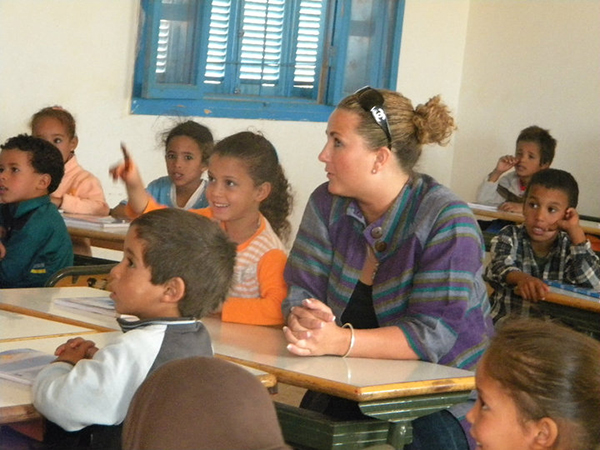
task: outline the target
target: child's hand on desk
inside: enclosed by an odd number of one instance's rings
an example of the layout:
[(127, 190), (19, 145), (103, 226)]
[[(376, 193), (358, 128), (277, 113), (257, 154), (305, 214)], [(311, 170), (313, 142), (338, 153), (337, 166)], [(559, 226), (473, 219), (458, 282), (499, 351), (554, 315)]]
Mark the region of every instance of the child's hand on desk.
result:
[(70, 339), (65, 343), (61, 345), (55, 350), (55, 354), (57, 357), (56, 362), (67, 362), (74, 365), (79, 361), (83, 359), (92, 359), (95, 354), (99, 349), (96, 347), (94, 341), (86, 340), (80, 337)]
[(566, 210), (565, 214), (564, 219), (557, 221), (557, 225), (559, 229), (564, 231), (568, 233), (571, 241), (575, 245), (584, 243), (587, 239), (584, 232), (579, 223), (579, 217), (578, 213), (575, 208), (570, 207)]
[(524, 299), (532, 301), (544, 300), (547, 292), (549, 292), (549, 287), (541, 280), (528, 274), (516, 271), (510, 273), (507, 277), (507, 281), (512, 284), (516, 284), (515, 292)]
[(522, 213), (523, 209), (523, 205), (522, 203), (510, 202), (504, 202), (498, 206), (498, 210), (506, 212), (517, 213)]

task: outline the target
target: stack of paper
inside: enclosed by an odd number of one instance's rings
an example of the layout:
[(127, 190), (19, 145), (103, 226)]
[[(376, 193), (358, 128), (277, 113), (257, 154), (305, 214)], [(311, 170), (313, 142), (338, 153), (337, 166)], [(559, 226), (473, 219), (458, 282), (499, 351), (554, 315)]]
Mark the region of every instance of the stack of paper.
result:
[(32, 384), (38, 373), (47, 365), (56, 359), (56, 356), (27, 348), (4, 351), (0, 353), (0, 378), (3, 378), (25, 384)]
[(62, 215), (67, 227), (91, 229), (104, 230), (104, 229), (115, 230), (121, 230), (126, 231), (129, 226), (129, 221), (108, 216), (97, 216), (81, 214), (71, 214), (63, 213)]
[(58, 298), (53, 300), (54, 304), (58, 306), (68, 308), (87, 311), (99, 314), (115, 317), (116, 313), (113, 300), (108, 297), (75, 297), (71, 298)]

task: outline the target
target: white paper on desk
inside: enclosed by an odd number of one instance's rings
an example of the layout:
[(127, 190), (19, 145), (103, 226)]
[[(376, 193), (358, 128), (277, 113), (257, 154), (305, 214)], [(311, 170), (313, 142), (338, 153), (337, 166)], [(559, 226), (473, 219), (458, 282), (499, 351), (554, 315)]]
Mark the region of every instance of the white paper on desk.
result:
[(468, 206), (472, 209), (476, 209), (488, 211), (493, 212), (498, 212), (498, 208), (495, 206), (486, 205), (482, 204), (474, 203), (468, 203)]
[(97, 216), (81, 214), (63, 213), (62, 216), (67, 226), (78, 228), (94, 229), (101, 230), (105, 229), (120, 230), (126, 231), (129, 226), (129, 220), (119, 219), (109, 216)]
[(58, 298), (53, 300), (54, 304), (61, 307), (87, 311), (108, 316), (115, 317), (116, 315), (114, 301), (108, 297), (72, 297), (70, 298)]
[(4, 351), (0, 353), (0, 378), (4, 378), (9, 380), (31, 385), (39, 372), (47, 365), (56, 359), (56, 356), (39, 351), (27, 348)]

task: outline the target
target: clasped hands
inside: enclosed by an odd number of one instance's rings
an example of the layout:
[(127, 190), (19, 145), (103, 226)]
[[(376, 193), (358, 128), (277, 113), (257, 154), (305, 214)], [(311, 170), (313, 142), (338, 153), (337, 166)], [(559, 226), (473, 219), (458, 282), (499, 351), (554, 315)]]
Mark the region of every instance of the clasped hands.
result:
[(87, 340), (80, 337), (70, 339), (65, 343), (57, 347), (54, 354), (58, 357), (54, 362), (66, 362), (74, 365), (82, 359), (92, 359), (96, 352), (99, 350), (93, 341)]
[(343, 355), (348, 348), (350, 337), (349, 330), (338, 326), (335, 322), (335, 316), (330, 308), (321, 301), (314, 299), (304, 299), (301, 306), (293, 307), (288, 317), (287, 325), (282, 328), (288, 343), (287, 349), (292, 353), (301, 356), (334, 355)]

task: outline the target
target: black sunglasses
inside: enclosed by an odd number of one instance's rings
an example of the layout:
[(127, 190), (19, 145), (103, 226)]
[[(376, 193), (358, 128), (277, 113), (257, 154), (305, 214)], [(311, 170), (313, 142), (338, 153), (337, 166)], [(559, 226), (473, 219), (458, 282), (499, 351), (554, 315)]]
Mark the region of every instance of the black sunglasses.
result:
[(392, 136), (386, 114), (383, 108), (384, 99), (382, 94), (369, 86), (365, 86), (355, 92), (356, 97), (359, 104), (365, 112), (370, 112), (373, 118), (380, 128), (385, 132), (388, 143), (388, 148), (392, 150)]

